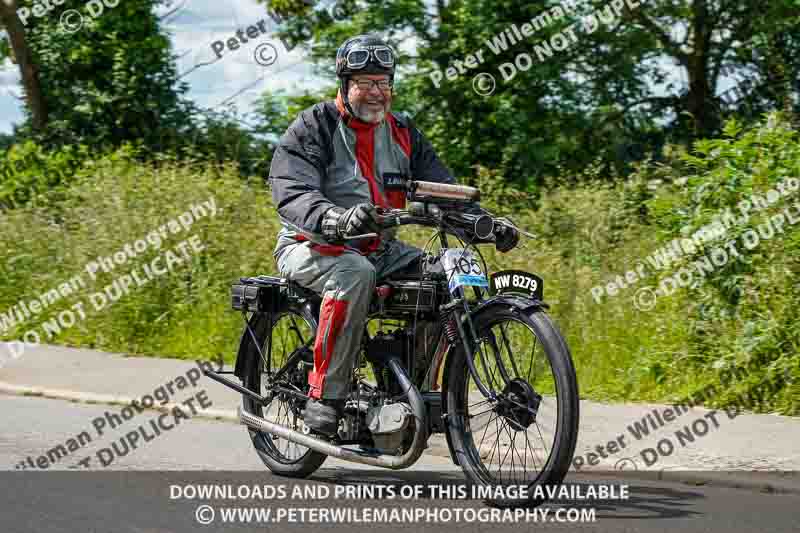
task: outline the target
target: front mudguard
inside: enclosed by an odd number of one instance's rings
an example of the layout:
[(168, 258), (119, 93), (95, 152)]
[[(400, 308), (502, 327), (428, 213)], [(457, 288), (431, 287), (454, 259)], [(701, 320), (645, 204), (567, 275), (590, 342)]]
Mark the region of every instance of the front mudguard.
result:
[[(550, 306), (544, 302), (525, 296), (510, 294), (501, 294), (489, 298), (478, 303), (470, 312), (470, 317), (473, 321), (478, 317), (480, 313), (491, 312), (498, 307), (509, 307), (520, 312), (526, 312), (531, 309), (546, 309)], [(445, 427), (445, 434), (448, 447), (452, 461), (455, 465), (459, 465), (452, 441), (449, 426), (449, 411), (447, 400), (449, 385), (450, 367), (452, 350), (453, 346), (449, 346), (447, 354), (444, 369), (444, 373), (442, 383), (442, 414)]]

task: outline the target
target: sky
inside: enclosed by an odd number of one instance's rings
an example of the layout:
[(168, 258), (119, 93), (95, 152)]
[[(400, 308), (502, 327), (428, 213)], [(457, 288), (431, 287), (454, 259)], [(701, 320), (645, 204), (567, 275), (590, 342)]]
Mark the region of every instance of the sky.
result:
[[(268, 16), (264, 5), (251, 0), (171, 0), (171, 5), (159, 7), (158, 13), (163, 16), (162, 27), (170, 36), (177, 59), (177, 70), (189, 87), (188, 97), (203, 108), (214, 108), (233, 103), (241, 114), (252, 109), (253, 102), (266, 90), (273, 91), (312, 88), (323, 81), (314, 76), (301, 45), (289, 52), (273, 33), (277, 27), (273, 20)], [(12, 132), (12, 124), (23, 120), (18, 67), (7, 60), (0, 64), (0, 133)], [(243, 44), (236, 50), (223, 49), (219, 59), (212, 49), (212, 43), (220, 40), (225, 41), (234, 36), (237, 29), (246, 29), (262, 20), (267, 31)], [(319, 0), (317, 8), (333, 5), (332, 0)], [(258, 54), (261, 64), (255, 61)]]

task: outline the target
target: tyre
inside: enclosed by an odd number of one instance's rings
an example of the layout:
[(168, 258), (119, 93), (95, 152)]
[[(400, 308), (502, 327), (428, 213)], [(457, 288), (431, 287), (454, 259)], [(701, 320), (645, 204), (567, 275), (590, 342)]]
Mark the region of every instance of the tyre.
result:
[[(270, 391), (273, 384), (307, 394), (309, 389), (307, 378), (309, 366), (313, 364), (313, 344), (317, 328), (317, 316), (311, 305), (290, 304), (287, 308), (274, 316), (271, 329), (267, 314), (256, 313), (248, 320), (254, 336), (245, 329), (242, 335), (239, 357), (244, 357), (245, 363), (242, 386), (271, 400), (265, 406), (247, 397), (243, 397), (243, 409), (247, 412), (295, 430), (302, 430), (301, 410), (305, 408), (305, 401), (285, 393)], [(298, 478), (306, 478), (322, 465), (327, 456), (285, 439), (252, 429), (248, 429), (256, 451), (264, 463), (274, 474)], [(276, 377), (276, 373), (285, 366), (291, 355), (301, 351), (299, 361), (291, 366), (286, 373)], [(257, 339), (261, 354), (256, 347), (253, 337)]]
[(497, 486), (504, 486), (503, 496), (509, 495), (508, 485), (527, 486), (528, 499), (501, 497), (485, 497), (487, 504), (503, 507), (531, 506), (541, 504), (545, 499), (533, 498), (537, 485), (548, 486), (560, 484), (569, 469), (576, 445), (579, 417), (579, 397), (576, 377), (569, 350), (561, 335), (546, 313), (538, 309), (523, 311), (505, 304), (495, 304), (483, 309), (472, 319), (483, 357), (473, 345), (471, 352), (478, 374), (487, 388), (498, 395), (497, 401), (487, 400), (477, 388), (470, 373), (463, 345), (450, 348), (445, 371), (445, 396), (448, 424), (448, 436), (456, 458), (468, 479), (494, 495)]

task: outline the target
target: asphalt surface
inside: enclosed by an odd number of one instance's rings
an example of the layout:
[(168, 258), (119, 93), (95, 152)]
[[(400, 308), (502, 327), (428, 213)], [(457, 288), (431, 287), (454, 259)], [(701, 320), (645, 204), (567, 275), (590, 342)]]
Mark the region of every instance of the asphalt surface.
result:
[[(580, 404), (580, 426), (574, 464), (581, 472), (594, 469), (607, 471), (625, 467), (656, 474), (664, 470), (718, 471), (725, 473), (771, 470), (785, 472), (800, 472), (800, 418), (740, 412), (732, 419), (727, 411), (715, 411), (698, 407), (687, 410), (670, 422), (659, 418), (673, 407), (668, 405), (640, 403), (602, 403), (583, 399)], [(21, 357), (3, 363), (2, 358), (8, 348), (0, 342), (0, 390), (21, 394), (39, 392), (53, 398), (130, 402), (163, 387), (178, 376), (190, 376), (199, 369), (194, 361), (112, 354), (93, 350), (46, 345), (26, 349)], [(184, 389), (168, 391), (170, 400), (179, 402), (203, 388), (214, 405), (211, 409), (235, 420), (235, 410), (242, 400), (239, 394), (203, 376)], [(650, 456), (664, 438), (674, 443), (674, 448), (647, 465), (642, 455), (649, 450)], [(433, 435), (430, 440), (434, 452), (444, 457), (448, 454), (446, 443), (440, 435)], [(689, 431), (695, 438), (689, 442), (678, 438), (677, 433)], [(793, 483), (800, 489), (800, 478)], [(786, 483), (785, 477), (775, 483)], [(642, 428), (634, 435), (635, 426)], [(756, 447), (753, 435), (758, 436)]]
[[(144, 411), (116, 428), (104, 427), (102, 436), (97, 433), (98, 418), (106, 419), (105, 412), (119, 413), (120, 406), (88, 405), (40, 398), (0, 395), (0, 462), (1, 468), (0, 531), (9, 533), (75, 531), (158, 533), (185, 531), (300, 531), (330, 530), (499, 531), (507, 530), (628, 532), (685, 531), (766, 532), (797, 531), (800, 495), (619, 478), (611, 475), (570, 475), (568, 483), (586, 492), (599, 484), (611, 485), (619, 494), (627, 484), (628, 498), (561, 501), (541, 507), (538, 515), (521, 515), (508, 521), (509, 515), (495, 514), (481, 500), (441, 499), (423, 491), (419, 499), (383, 499), (335, 497), (336, 487), (358, 486), (393, 487), (398, 496), (403, 486), (443, 484), (454, 488), (465, 481), (462, 472), (446, 458), (426, 455), (408, 471), (390, 471), (328, 459), (309, 480), (295, 480), (270, 474), (253, 450), (244, 427), (197, 418), (183, 421), (120, 457), (120, 439), (130, 430), (160, 415), (155, 411)], [(299, 509), (352, 509), (352, 513), (409, 509), (437, 510), (439, 522), (426, 522), (425, 516), (412, 523), (358, 523), (366, 514), (351, 514), (347, 524), (322, 523)], [(236, 492), (240, 486), (263, 488), (263, 497), (193, 498), (180, 491), (205, 482), (220, 485)], [(236, 516), (233, 523), (222, 523), (222, 507), (264, 508), (272, 513), (267, 524)], [(594, 520), (568, 523), (554, 523), (558, 509), (594, 510)], [(66, 444), (75, 438), (73, 450), (48, 460), (47, 468), (31, 468), (28, 457), (32, 463), (59, 444)], [(211, 507), (215, 519), (209, 526), (198, 523), (196, 512), (203, 504)], [(293, 494), (296, 486), (308, 486), (319, 492), (302, 497)], [(76, 445), (83, 430), (93, 440)]]

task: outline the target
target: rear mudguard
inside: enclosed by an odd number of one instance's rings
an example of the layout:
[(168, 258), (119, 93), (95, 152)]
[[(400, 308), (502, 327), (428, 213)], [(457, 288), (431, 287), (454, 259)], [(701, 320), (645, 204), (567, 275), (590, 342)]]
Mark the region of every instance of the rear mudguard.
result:
[[(248, 363), (247, 357), (258, 357), (258, 351), (248, 350), (248, 345), (253, 342), (249, 329), (257, 335), (255, 328), (258, 321), (263, 320), (268, 313), (254, 313), (249, 320), (249, 328), (244, 327), (240, 340), (234, 370), (234, 375), (244, 382), (244, 373)], [(302, 313), (304, 312), (318, 320), (321, 299), (309, 291), (307, 294), (303, 294), (298, 297), (290, 296), (284, 299), (282, 307), (277, 314), (289, 308), (290, 307)]]
[[(521, 312), (526, 312), (531, 309), (547, 309), (549, 306), (544, 302), (527, 297), (509, 294), (502, 294), (490, 298), (480, 302), (470, 313), (471, 319), (475, 320), (480, 313), (489, 312), (498, 307), (508, 307), (519, 310)], [(449, 411), (447, 403), (449, 370), (451, 361), (452, 345), (447, 353), (442, 382), (442, 410), (445, 427), (445, 434), (449, 451), (454, 464), (459, 465), (453, 446), (449, 429)]]

